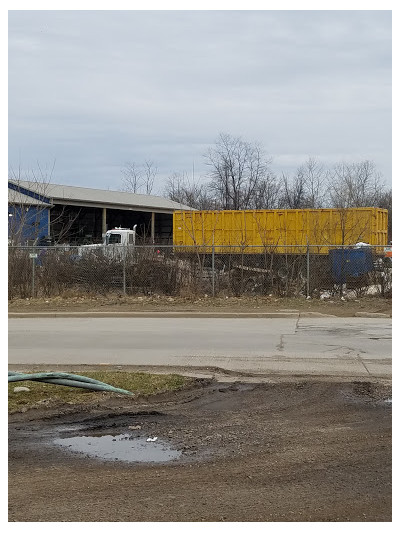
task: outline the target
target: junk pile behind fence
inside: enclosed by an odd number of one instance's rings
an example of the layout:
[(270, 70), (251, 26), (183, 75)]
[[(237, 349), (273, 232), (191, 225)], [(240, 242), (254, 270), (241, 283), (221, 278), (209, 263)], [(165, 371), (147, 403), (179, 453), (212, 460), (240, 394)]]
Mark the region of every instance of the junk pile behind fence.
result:
[(9, 299), (21, 298), (62, 296), (66, 292), (98, 294), (119, 293), (127, 295), (163, 295), (194, 296), (204, 294), (211, 296), (238, 296), (263, 295), (317, 297), (328, 291), (331, 295), (354, 294), (357, 298), (367, 294), (391, 298), (392, 274), (392, 258), (388, 257), (383, 246), (280, 246), (279, 254), (273, 247), (244, 246), (240, 247), (202, 246), (113, 246), (89, 248), (64, 245), (52, 247), (27, 247), (9, 246), (8, 263)]

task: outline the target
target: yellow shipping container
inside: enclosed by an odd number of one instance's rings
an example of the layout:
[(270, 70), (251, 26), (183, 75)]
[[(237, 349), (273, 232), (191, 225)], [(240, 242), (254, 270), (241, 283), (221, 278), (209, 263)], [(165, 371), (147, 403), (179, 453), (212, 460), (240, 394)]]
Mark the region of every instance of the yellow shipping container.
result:
[(328, 253), (328, 246), (353, 245), (359, 242), (385, 246), (387, 242), (388, 214), (386, 209), (374, 208), (353, 208), (347, 209), (252, 210), (234, 211), (175, 211), (173, 219), (173, 237), (175, 246), (200, 246), (203, 252), (211, 252), (213, 245), (216, 253), (232, 252), (261, 253), (266, 249), (278, 253), (305, 253), (309, 243), (312, 253)]

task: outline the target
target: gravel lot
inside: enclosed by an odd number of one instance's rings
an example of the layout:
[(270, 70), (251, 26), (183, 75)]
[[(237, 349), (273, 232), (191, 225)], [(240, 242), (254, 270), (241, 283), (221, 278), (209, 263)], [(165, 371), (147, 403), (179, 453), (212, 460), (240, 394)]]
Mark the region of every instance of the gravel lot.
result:
[[(265, 383), (220, 383), (200, 379), (194, 389), (143, 399), (118, 396), (104, 400), (100, 393), (98, 404), (89, 406), (68, 406), (55, 410), (41, 408), (11, 415), (9, 422), (9, 520), (20, 522), (98, 521), (102, 522), (249, 521), (357, 521), (391, 521), (391, 385), (389, 381), (360, 381), (277, 378)], [(56, 438), (96, 437), (126, 435), (126, 441), (134, 443), (140, 439), (154, 437), (182, 455), (178, 458), (167, 462), (130, 462), (95, 458), (54, 444)]]

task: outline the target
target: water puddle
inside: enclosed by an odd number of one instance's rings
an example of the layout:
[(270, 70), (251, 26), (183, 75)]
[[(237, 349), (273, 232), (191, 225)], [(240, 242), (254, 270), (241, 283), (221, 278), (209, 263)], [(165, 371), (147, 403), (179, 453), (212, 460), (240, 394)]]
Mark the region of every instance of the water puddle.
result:
[(67, 438), (59, 438), (52, 441), (56, 444), (68, 449), (69, 451), (81, 453), (91, 457), (107, 460), (115, 460), (129, 462), (166, 462), (181, 457), (181, 452), (172, 448), (165, 442), (158, 440), (154, 442), (148, 441), (146, 437), (134, 437), (129, 434), (122, 434), (114, 436), (112, 435), (94, 436), (82, 436)]

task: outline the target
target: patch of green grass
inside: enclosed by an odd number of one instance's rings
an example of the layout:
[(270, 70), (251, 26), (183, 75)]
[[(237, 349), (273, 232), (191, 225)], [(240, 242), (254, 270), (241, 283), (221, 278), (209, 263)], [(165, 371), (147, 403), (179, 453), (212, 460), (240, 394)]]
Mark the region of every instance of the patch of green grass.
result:
[[(66, 404), (73, 405), (94, 403), (100, 399), (115, 396), (115, 393), (92, 391), (86, 389), (29, 381), (8, 383), (8, 409), (9, 413), (17, 412), (39, 407), (54, 407)], [(138, 396), (148, 396), (170, 391), (176, 391), (187, 387), (193, 383), (193, 379), (174, 374), (162, 375), (137, 372), (109, 371), (99, 371), (97, 372), (85, 372), (84, 375), (113, 386), (133, 392), (134, 396), (124, 396), (127, 402)], [(29, 387), (30, 392), (14, 392), (14, 387)]]

